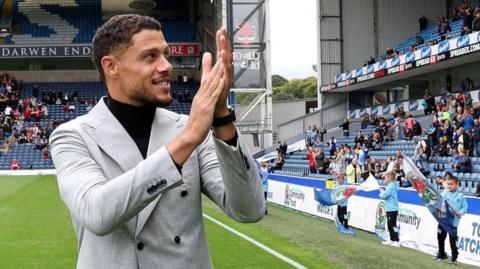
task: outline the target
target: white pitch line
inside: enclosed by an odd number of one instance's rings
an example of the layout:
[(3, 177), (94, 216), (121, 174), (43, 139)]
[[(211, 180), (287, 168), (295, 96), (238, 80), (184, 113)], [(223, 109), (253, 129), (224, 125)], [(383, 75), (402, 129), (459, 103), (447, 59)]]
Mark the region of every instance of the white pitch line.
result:
[(250, 237), (236, 230), (217, 220), (213, 218), (206, 214), (203, 214), (204, 217), (209, 220), (240, 237), (248, 241), (269, 253), (278, 258), (288, 263), (294, 267), (300, 269), (307, 269), (306, 267), (291, 259), (266, 246)]

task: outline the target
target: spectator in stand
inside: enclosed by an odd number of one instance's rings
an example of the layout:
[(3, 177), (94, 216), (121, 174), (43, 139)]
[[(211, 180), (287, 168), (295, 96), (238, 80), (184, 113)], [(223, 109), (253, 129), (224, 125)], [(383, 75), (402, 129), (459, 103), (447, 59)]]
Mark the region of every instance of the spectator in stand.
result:
[(369, 152), (367, 147), (365, 145), (359, 149), (358, 152), (358, 163), (362, 166), (365, 161), (366, 157), (368, 156), (368, 152)]
[(440, 36), (441, 40), (445, 40), (447, 37), (448, 34), (449, 36), (451, 32), (451, 28), (447, 18), (442, 18), (439, 26), (437, 31)]
[(330, 156), (334, 156), (336, 149), (336, 139), (333, 137), (331, 137), (329, 144)]
[(280, 142), (279, 140), (278, 145), (276, 149), (277, 153), (277, 158), (281, 158), (283, 154), (282, 155), (283, 147), (281, 141)]
[(275, 170), (282, 170), (283, 166), (285, 162), (285, 158), (284, 160), (281, 156), (279, 157), (277, 157), (276, 161), (274, 165), (275, 166), (270, 167), (268, 171), (268, 173), (274, 173)]
[(472, 31), (479, 31), (480, 29), (480, 10), (476, 10), (478, 11), (475, 11), (475, 15), (472, 23)]
[(313, 131), (315, 135), (315, 139), (317, 139), (319, 134), (319, 131), (316, 125), (313, 125), (313, 127), (312, 131)]
[(351, 164), (347, 166), (346, 171), (347, 178), (347, 182), (351, 184), (357, 183), (360, 181), (361, 175), (361, 165), (359, 165), (356, 158), (352, 160)]
[(474, 195), (476, 197), (480, 197), (480, 181), (478, 184), (477, 182), (476, 189)]
[(445, 138), (443, 136), (439, 138), (439, 142), (435, 147), (434, 152), (433, 150), (433, 155), (439, 157), (444, 157), (448, 156), (448, 151), (447, 142)]
[(474, 143), (475, 152), (475, 156), (480, 156), (480, 124), (479, 119), (476, 118), (474, 121), (474, 126), (472, 134)]
[(413, 136), (418, 136), (422, 135), (422, 129), (420, 124), (417, 120), (413, 119), (413, 123), (412, 132)]
[(458, 124), (457, 127), (463, 127), (464, 131), (467, 132), (471, 132), (473, 129), (474, 124), (474, 120), (473, 117), (468, 108), (465, 108), (464, 112), (461, 119)]
[(363, 144), (364, 140), (364, 138), (359, 130), (358, 132), (357, 130), (356, 135), (356, 136), (354, 140), (355, 145), (360, 144), (358, 143)]
[(324, 143), (323, 142), (324, 140), (324, 136), (327, 132), (326, 128), (324, 127), (326, 126), (322, 126), (322, 127), (319, 133), (320, 137), (320, 142)]
[[(48, 118), (49, 115), (47, 106), (46, 105), (42, 105), (41, 111), (41, 115), (42, 114), (44, 118)], [(88, 110), (87, 111), (88, 113)]]
[[(466, 92), (464, 95), (464, 109), (468, 109), (470, 112), (473, 107), (473, 101), (469, 92)], [(467, 80), (470, 80), (468, 77)]]
[(373, 159), (369, 156), (367, 156), (364, 163), (362, 167), (362, 177), (365, 179), (367, 179), (371, 173), (374, 177), (375, 175), (375, 160)]
[(424, 39), (419, 35), (417, 35), (416, 38), (416, 42), (414, 46), (416, 47), (425, 43)]
[(343, 130), (343, 134), (345, 137), (349, 137), (349, 122), (347, 118), (345, 118), (343, 123), (338, 127), (341, 127)]
[(350, 165), (353, 159), (357, 157), (356, 156), (354, 152), (353, 148), (351, 148), (347, 146), (346, 148), (345, 146), (345, 151), (346, 165)]
[(373, 145), (372, 143), (372, 145), (374, 150), (380, 150), (382, 148), (383, 144), (383, 139), (380, 133), (381, 132), (375, 132), (372, 138)]
[(336, 167), (337, 169), (336, 174), (344, 174), (346, 171), (346, 157), (343, 148), (337, 152), (335, 162), (336, 160)]
[(435, 179), (435, 188), (436, 186), (437, 190), (442, 191), (445, 189), (446, 181), (443, 177), (439, 176), (438, 175)]
[(460, 149), (462, 149), (467, 152), (467, 156), (471, 150), (472, 146), (471, 144), (472, 144), (471, 136), (467, 133), (465, 132), (463, 127), (459, 127), (456, 132), (454, 138), (453, 136), (453, 141), (455, 148)]
[(305, 135), (306, 135), (306, 139), (310, 141), (312, 143), (314, 140), (315, 142), (315, 134), (311, 126), (308, 126), (308, 128)]
[(415, 164), (420, 171), (425, 171), (424, 162), (428, 161), (427, 151), (428, 151), (427, 147), (429, 147), (429, 146), (425, 140), (421, 139), (419, 139), (415, 148), (414, 154), (414, 158)]
[(426, 90), (425, 91), (424, 100), (422, 105), (424, 106), (424, 114), (426, 115), (432, 113), (432, 110), (434, 110), (436, 114), (435, 108), (436, 109), (435, 103), (435, 99), (434, 98), (431, 94), (428, 89)]
[(454, 128), (451, 126), (450, 121), (446, 120), (441, 120), (440, 123), (439, 137), (445, 137), (447, 142), (451, 142), (453, 141), (452, 139), (454, 132)]
[(422, 15), (422, 17), (420, 17), (419, 22), (420, 27), (420, 31), (422, 31), (426, 29), (428, 22), (426, 17), (424, 16), (426, 15)]
[(461, 35), (467, 35), (471, 33), (472, 31), (473, 15), (472, 10), (467, 8), (465, 16), (463, 18), (463, 27), (461, 33)]
[(44, 160), (48, 160), (49, 158), (49, 152), (48, 147), (45, 147), (42, 151), (43, 158)]
[(368, 65), (372, 65), (372, 64), (376, 63), (376, 61), (374, 57), (370, 56), (369, 60), (367, 62)]
[(466, 0), (462, 0), (458, 9), (459, 11), (459, 16), (461, 17), (465, 16), (466, 13), (469, 7), (468, 4), (464, 1)]
[(315, 163), (316, 169), (319, 174), (324, 174), (326, 173), (325, 166), (325, 155), (321, 148), (320, 148), (318, 149), (317, 149), (315, 157)]
[(11, 163), (11, 170), (19, 170), (20, 168), (20, 164), (18, 160), (17, 159), (13, 159)]
[(315, 174), (317, 173), (316, 169), (315, 156), (315, 150), (314, 152), (313, 148), (309, 147), (307, 150), (307, 152), (306, 157), (309, 163), (310, 173), (311, 174)]
[[(455, 112), (456, 114), (457, 105), (457, 101), (454, 95), (450, 94), (449, 96), (448, 94), (448, 112), (454, 114)], [(447, 112), (446, 110), (445, 110), (441, 112)]]
[(454, 171), (459, 172), (467, 173), (471, 173), (472, 171), (472, 163), (470, 158), (466, 154), (464, 150), (459, 150), (459, 154), (457, 158), (455, 159), (454, 164)]
[(283, 158), (285, 159), (286, 157), (287, 152), (288, 148), (288, 146), (286, 142), (284, 141), (281, 147), (282, 149), (281, 153)]
[(413, 129), (414, 121), (413, 115), (410, 114), (406, 120), (405, 120), (404, 124), (406, 128), (411, 130)]

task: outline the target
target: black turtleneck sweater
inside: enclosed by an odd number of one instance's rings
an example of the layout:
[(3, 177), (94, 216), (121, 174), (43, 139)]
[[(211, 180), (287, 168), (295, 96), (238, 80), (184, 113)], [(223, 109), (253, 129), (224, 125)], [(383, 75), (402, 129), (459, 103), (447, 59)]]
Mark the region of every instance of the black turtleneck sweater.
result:
[(136, 144), (144, 159), (147, 157), (147, 154), (152, 124), (156, 110), (155, 106), (138, 107), (119, 102), (109, 96), (105, 98), (107, 106), (114, 116), (121, 124)]
[[(104, 100), (107, 106), (114, 116), (121, 124), (136, 144), (144, 159), (147, 157), (148, 148), (152, 124), (156, 111), (156, 106), (137, 107), (114, 100), (109, 94)], [(234, 146), (237, 144), (237, 133), (234, 138), (228, 141), (224, 141), (229, 145)], [(174, 161), (175, 164), (180, 172), (182, 167)]]

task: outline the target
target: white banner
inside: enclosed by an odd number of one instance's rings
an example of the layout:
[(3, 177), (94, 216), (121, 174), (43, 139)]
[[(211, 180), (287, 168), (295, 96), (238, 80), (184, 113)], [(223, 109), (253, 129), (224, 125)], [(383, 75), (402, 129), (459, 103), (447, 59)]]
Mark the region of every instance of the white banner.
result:
[[(438, 224), (434, 218), (426, 207), (407, 203), (399, 203), (399, 209), (397, 221), (397, 226), (399, 226), (399, 234), (402, 245), (408, 247), (432, 254), (436, 253), (438, 249), (437, 240), (437, 228)], [(313, 188), (269, 179), (269, 188), (268, 201), (313, 215), (332, 220), (334, 219), (335, 206), (324, 206), (315, 201)], [(371, 232), (386, 231), (387, 221), (384, 200), (363, 197), (355, 195), (349, 198), (348, 205), (349, 225), (359, 229)], [(472, 215), (468, 214), (462, 217), (458, 230), (459, 261), (462, 262), (480, 266), (480, 219), (478, 215)], [(445, 246), (447, 252), (451, 251), (447, 240)], [(332, 233), (335, 229), (332, 223)]]

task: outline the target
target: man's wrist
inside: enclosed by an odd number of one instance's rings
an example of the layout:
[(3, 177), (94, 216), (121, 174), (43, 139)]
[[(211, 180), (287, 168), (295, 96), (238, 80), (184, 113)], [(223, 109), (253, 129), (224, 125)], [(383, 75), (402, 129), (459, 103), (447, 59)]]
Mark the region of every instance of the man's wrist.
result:
[(214, 117), (212, 121), (212, 127), (219, 127), (233, 123), (236, 119), (235, 110), (234, 112), (233, 108), (229, 108), (227, 114), (221, 117)]
[(232, 123), (222, 126), (213, 128), (213, 133), (216, 138), (225, 142), (225, 141), (229, 141), (233, 139), (237, 136), (237, 133), (235, 125)]
[(215, 109), (214, 114), (214, 118), (221, 118), (229, 115), (230, 113), (229, 107), (227, 106), (223, 107), (225, 108), (219, 109)]

